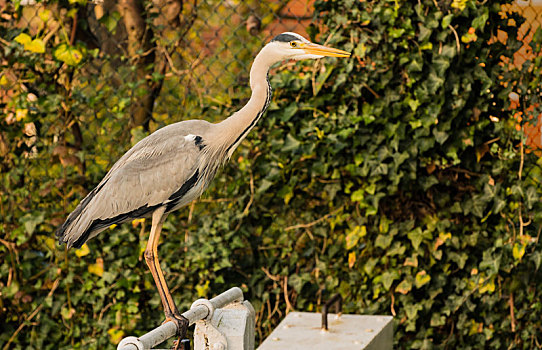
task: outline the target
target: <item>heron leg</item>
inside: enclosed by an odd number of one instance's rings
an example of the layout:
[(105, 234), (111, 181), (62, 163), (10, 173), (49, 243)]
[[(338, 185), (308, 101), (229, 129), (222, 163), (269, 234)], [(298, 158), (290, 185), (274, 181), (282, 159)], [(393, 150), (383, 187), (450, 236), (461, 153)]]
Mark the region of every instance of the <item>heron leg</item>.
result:
[(166, 318), (165, 322), (172, 321), (176, 323), (177, 327), (177, 331), (181, 338), (185, 336), (189, 323), (188, 319), (181, 315), (178, 310), (172, 297), (164, 277), (158, 258), (157, 249), (161, 231), (166, 215), (164, 215), (165, 207), (155, 210), (152, 216), (152, 224), (149, 239), (144, 254), (145, 259), (153, 277), (159, 293), (163, 306)]

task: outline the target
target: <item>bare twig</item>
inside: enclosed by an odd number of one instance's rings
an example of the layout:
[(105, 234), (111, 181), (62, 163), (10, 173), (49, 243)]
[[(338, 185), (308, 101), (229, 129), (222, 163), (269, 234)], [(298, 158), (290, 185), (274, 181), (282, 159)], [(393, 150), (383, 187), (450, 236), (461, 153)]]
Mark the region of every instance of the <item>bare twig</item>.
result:
[(522, 178), (522, 174), (524, 163), (524, 153), (523, 140), (520, 144), (520, 165), (518, 173), (518, 177), (520, 181)]
[[(8, 341), (3, 348), (3, 350), (5, 350), (9, 349), (10, 345), (15, 339), (20, 332), (25, 326), (31, 320), (40, 312), (44, 305), (42, 302), (29, 316), (26, 317), (24, 321), (20, 323), (19, 327), (17, 329), (12, 335)], [(60, 278), (59, 278), (54, 281), (54, 282), (52, 287), (48, 294), (48, 297), (52, 296), (52, 295), (57, 288), (59, 284)]]
[(515, 332), (516, 326), (516, 321), (514, 311), (514, 304), (513, 293), (511, 293), (509, 299), (510, 314), (511, 320), (511, 328), (512, 332)]
[(482, 176), (482, 174), (473, 172), (465, 169), (454, 167), (450, 167), (446, 169), (443, 170), (449, 170), (460, 173), (463, 173), (470, 176)]
[(372, 93), (375, 97), (375, 98), (379, 99), (380, 97), (380, 95), (373, 90), (370, 86), (365, 83), (362, 83), (362, 85)]
[(112, 306), (114, 305), (113, 302), (108, 303), (102, 310), (101, 310), (98, 318), (98, 322), (100, 322), (102, 319), (105, 312), (106, 311)]
[(78, 19), (77, 13), (75, 13), (73, 19), (72, 28), (70, 38), (70, 42), (69, 40), (70, 45), (72, 45), (74, 44), (77, 27), (77, 23)]
[(162, 51), (165, 57), (169, 64), (169, 68), (177, 75), (180, 76), (188, 73), (190, 71), (186, 70), (182, 70), (182, 71), (175, 68), (173, 61), (170, 54), (169, 54), (167, 50), (164, 49), (160, 51)]
[(286, 304), (286, 309), (285, 313), (288, 314), (293, 308), (289, 300), (288, 290), (287, 286), (288, 284), (288, 276), (285, 276), (284, 279), (284, 283), (283, 288), (284, 292), (284, 296)]
[(514, 222), (510, 219), (511, 218), (506, 217), (507, 221), (512, 228), (513, 235), (512, 240), (512, 242), (514, 242), (516, 238), (516, 231)]
[(185, 231), (185, 244), (184, 251), (187, 252), (188, 250), (189, 231), (188, 224), (190, 224), (192, 220), (193, 214), (195, 207), (196, 201), (193, 201), (190, 206), (189, 214), (188, 216), (187, 223), (187, 227)]
[(395, 299), (393, 291), (391, 294), (391, 312), (394, 317), (396, 316), (396, 312), (394, 307)]
[(6, 46), (9, 46), (11, 43), (8, 41), (0, 37), (0, 43), (1, 43)]
[[(520, 145), (520, 163), (518, 173), (518, 178), (520, 182), (522, 179), (522, 174), (524, 163), (524, 150), (523, 139)], [(524, 224), (522, 214), (522, 207), (520, 204), (518, 208), (518, 213), (520, 225), (519, 230), (519, 236), (523, 238), (523, 229), (525, 225)]]
[(228, 202), (236, 200), (235, 198), (201, 198), (197, 200), (197, 202), (206, 203), (213, 203)]
[[(280, 294), (278, 293), (277, 292), (275, 302), (275, 306), (272, 312), (269, 316), (270, 319), (276, 312), (278, 314), (281, 319), (282, 317), (282, 313), (279, 306), (281, 305), (280, 300)], [(275, 289), (277, 287), (276, 282), (274, 282), (273, 285), (273, 289)]]
[(344, 208), (342, 207), (341, 207), (328, 214), (316, 220), (309, 223), (303, 224), (299, 224), (291, 226), (285, 228), (285, 231), (295, 230), (295, 229), (312, 227), (313, 226), (325, 220), (334, 215), (338, 212)]
[(456, 40), (457, 49), (457, 53), (460, 53), (460, 42), (458, 34), (456, 30), (450, 25), (448, 25), (448, 28), (450, 28), (454, 35)]
[(15, 243), (10, 242), (0, 238), (0, 243), (4, 244), (7, 248), (11, 256), (11, 265), (12, 265), (9, 270), (8, 278), (6, 286), (10, 286), (13, 279), (16, 279), (16, 274), (17, 270), (15, 265), (19, 263), (19, 260), (18, 253), (15, 247), (16, 247)]
[(243, 216), (245, 216), (247, 215), (252, 204), (254, 199), (254, 181), (252, 172), (251, 170), (249, 171), (250, 179), (249, 183), (250, 187), (250, 193), (251, 193), (249, 201), (243, 211)]
[(269, 270), (264, 267), (261, 267), (261, 269), (267, 276), (269, 278), (274, 281), (280, 281), (280, 277), (279, 276), (275, 276), (270, 273)]

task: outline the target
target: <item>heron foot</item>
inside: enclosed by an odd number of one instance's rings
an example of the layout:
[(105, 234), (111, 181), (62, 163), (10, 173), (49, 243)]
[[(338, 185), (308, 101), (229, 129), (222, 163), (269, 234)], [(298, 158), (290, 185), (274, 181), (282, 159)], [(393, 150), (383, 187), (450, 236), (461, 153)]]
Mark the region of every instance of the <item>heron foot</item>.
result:
[[(183, 343), (183, 348), (179, 348), (182, 342), (186, 335), (189, 324), (189, 320), (185, 317), (179, 314), (172, 314), (170, 315), (166, 315), (166, 320), (162, 323), (170, 322), (170, 321), (175, 323), (177, 327), (177, 331), (176, 335), (180, 338), (174, 343), (174, 347), (173, 349), (177, 350), (185, 348)], [(187, 350), (189, 349), (185, 349), (183, 350)]]
[(162, 323), (170, 322), (170, 321), (175, 323), (177, 327), (177, 331), (176, 335), (179, 336), (184, 337), (186, 334), (189, 324), (189, 320), (185, 317), (181, 315), (177, 315), (171, 314), (173, 315), (166, 315), (166, 320)]

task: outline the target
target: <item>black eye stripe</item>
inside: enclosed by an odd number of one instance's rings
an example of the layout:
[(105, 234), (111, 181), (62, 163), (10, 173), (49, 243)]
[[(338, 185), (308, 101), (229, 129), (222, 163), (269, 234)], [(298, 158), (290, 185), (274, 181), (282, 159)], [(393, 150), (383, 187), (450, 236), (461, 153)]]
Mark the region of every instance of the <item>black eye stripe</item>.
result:
[(299, 40), (299, 38), (293, 35), (289, 34), (283, 34), (285, 33), (277, 35), (274, 39), (273, 37), (272, 41), (287, 42), (289, 42)]

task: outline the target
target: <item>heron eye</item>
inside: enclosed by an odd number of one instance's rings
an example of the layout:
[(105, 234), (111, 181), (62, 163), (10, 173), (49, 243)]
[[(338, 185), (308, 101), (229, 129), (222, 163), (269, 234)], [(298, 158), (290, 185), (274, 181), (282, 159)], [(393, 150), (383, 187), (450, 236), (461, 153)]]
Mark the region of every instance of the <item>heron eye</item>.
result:
[(293, 48), (297, 47), (297, 43), (293, 41), (291, 43), (290, 41), (290, 46)]

